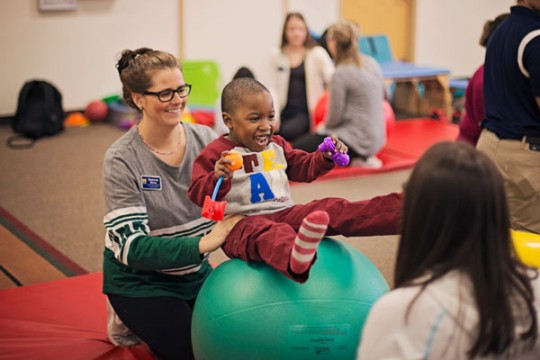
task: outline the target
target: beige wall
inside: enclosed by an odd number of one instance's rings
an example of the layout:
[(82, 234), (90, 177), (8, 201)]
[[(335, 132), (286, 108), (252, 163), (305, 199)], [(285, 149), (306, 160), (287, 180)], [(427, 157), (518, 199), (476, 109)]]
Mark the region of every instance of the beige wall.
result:
[(517, 0), (416, 0), (417, 4), (416, 15), (415, 56), (415, 62), (425, 65), (443, 66), (449, 68), (454, 76), (470, 76), (484, 61), (484, 50), (478, 43), (485, 21), (492, 19), (501, 13), (509, 11), (510, 6), (515, 4)]
[(310, 28), (315, 31), (320, 33), (339, 18), (339, 0), (291, 0), (285, 1), (267, 0), (183, 0), (184, 8), (184, 57), (194, 59), (214, 59), (218, 61), (221, 69), (223, 82), (229, 81), (240, 66), (247, 66), (254, 72), (256, 77), (268, 86), (273, 87), (273, 75), (269, 60), (272, 53), (280, 44), (282, 27), (286, 11), (298, 11), (304, 14)]
[[(40, 13), (37, 9), (37, 0), (0, 0), (0, 46), (2, 50), (0, 104), (0, 116), (15, 113), (18, 92), (25, 81), (32, 78), (44, 78), (56, 83), (64, 96), (64, 109), (69, 110), (82, 109), (90, 100), (121, 92), (115, 66), (117, 53), (123, 49), (146, 46), (169, 51), (180, 56), (180, 41), (184, 41), (184, 57), (192, 59), (210, 58), (217, 60), (222, 70), (224, 81), (228, 81), (238, 66), (246, 65), (252, 68), (261, 80), (269, 83), (271, 75), (268, 59), (272, 50), (278, 45), (285, 9), (303, 12), (313, 30), (321, 31), (339, 17), (340, 0), (99, 0), (78, 0), (78, 8), (72, 12)], [(447, 67), (455, 74), (469, 76), (483, 60), (483, 50), (476, 44), (484, 21), (508, 9), (515, 0), (416, 0), (415, 62), (423, 64)], [(181, 2), (184, 9), (183, 22), (179, 15)]]
[(40, 13), (37, 8), (38, 0), (0, 0), (0, 49), (2, 49), (1, 78), (0, 115), (10, 115), (15, 112), (18, 93), (24, 82), (33, 78), (47, 79), (57, 85), (63, 95), (63, 101), (65, 110), (82, 109), (90, 100), (120, 92), (120, 85), (115, 67), (116, 56), (122, 49), (146, 46), (162, 49), (178, 54), (179, 43), (178, 0), (78, 0), (78, 8), (73, 11)]

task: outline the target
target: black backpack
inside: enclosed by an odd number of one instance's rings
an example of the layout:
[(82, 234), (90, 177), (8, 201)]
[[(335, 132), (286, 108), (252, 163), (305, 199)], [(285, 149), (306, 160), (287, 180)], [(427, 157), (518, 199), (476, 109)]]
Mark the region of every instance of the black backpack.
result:
[(55, 86), (46, 81), (36, 80), (32, 80), (25, 83), (19, 93), (17, 108), (12, 124), (12, 129), (17, 135), (10, 136), (7, 140), (8, 146), (12, 148), (28, 148), (33, 146), (34, 141), (42, 137), (54, 135), (59, 133), (64, 130), (64, 111), (62, 105), (62, 95)]

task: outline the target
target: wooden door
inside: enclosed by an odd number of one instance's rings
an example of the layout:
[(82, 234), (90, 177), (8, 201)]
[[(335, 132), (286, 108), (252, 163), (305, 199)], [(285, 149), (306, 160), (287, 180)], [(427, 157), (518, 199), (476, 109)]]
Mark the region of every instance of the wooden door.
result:
[(341, 8), (340, 13), (341, 17), (350, 20), (357, 22), (360, 26), (362, 35), (385, 34), (388, 36), (394, 59), (412, 62), (414, 61), (414, 33), (415, 11), (416, 0), (341, 0)]

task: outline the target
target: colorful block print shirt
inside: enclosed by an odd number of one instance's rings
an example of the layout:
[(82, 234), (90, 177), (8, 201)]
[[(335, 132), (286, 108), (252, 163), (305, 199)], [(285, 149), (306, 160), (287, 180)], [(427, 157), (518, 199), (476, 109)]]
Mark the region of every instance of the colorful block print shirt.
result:
[(320, 152), (308, 153), (304, 151), (293, 149), (287, 141), (281, 137), (274, 135), (264, 150), (260, 152), (253, 152), (241, 145), (226, 138), (226, 135), (222, 135), (206, 147), (194, 161), (192, 184), (189, 190), (189, 196), (193, 202), (202, 207), (206, 195), (212, 196), (217, 180), (214, 174), (214, 165), (221, 157), (222, 152), (227, 150), (240, 153), (243, 159), (243, 168), (234, 171), (232, 178), (224, 180), (219, 189), (216, 200), (227, 202), (225, 213), (234, 213), (248, 215), (255, 215), (273, 213), (287, 208), (293, 205), (290, 192), (289, 180), (296, 182), (310, 182), (325, 174), (335, 167), (334, 163), (326, 159)]

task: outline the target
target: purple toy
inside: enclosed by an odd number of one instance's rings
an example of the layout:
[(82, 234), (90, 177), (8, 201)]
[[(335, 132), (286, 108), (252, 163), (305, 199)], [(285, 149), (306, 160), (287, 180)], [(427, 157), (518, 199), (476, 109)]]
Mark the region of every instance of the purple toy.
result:
[(339, 167), (344, 167), (348, 165), (350, 160), (349, 155), (344, 153), (338, 152), (336, 151), (334, 142), (333, 142), (331, 137), (326, 137), (323, 141), (318, 147), (318, 150), (322, 152), (331, 152), (332, 154), (331, 158)]

